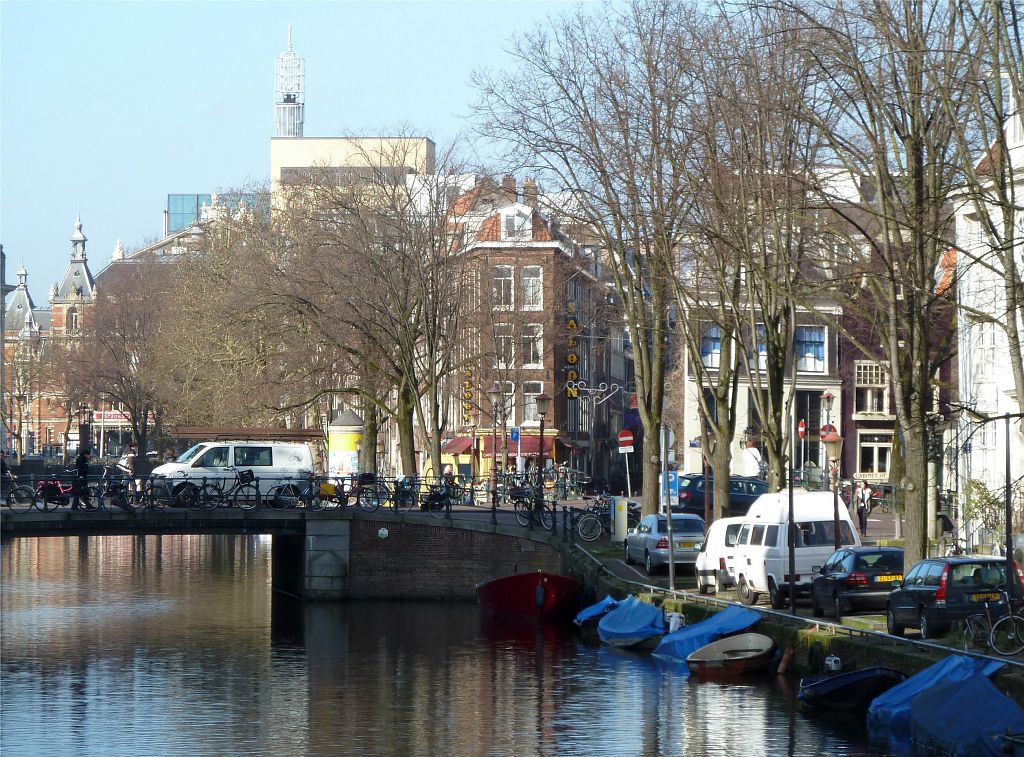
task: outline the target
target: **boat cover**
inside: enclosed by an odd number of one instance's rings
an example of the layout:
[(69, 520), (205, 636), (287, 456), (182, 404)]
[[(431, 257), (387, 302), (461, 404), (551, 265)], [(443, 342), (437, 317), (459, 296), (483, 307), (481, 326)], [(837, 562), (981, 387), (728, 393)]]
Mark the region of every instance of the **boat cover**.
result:
[(700, 622), (682, 628), (665, 636), (653, 652), (657, 656), (674, 661), (685, 662), (691, 653), (724, 636), (751, 628), (762, 618), (761, 613), (736, 605), (730, 605), (725, 609)]
[(577, 625), (581, 625), (586, 621), (599, 618), (605, 615), (618, 605), (620, 602), (609, 595), (603, 599), (596, 603), (580, 611), (576, 616), (574, 621)]
[(910, 709), (912, 700), (924, 691), (944, 682), (962, 682), (979, 672), (987, 677), (1000, 669), (1006, 663), (973, 658), (965, 655), (952, 655), (921, 671), (875, 698), (868, 709), (867, 720), (869, 728), (875, 737), (890, 737), (905, 740), (910, 736)]
[(666, 629), (663, 610), (658, 607), (641, 601), (631, 595), (621, 602), (598, 622), (598, 632), (602, 641), (613, 644), (625, 642), (634, 643), (664, 633)]
[(1017, 703), (1004, 695), (981, 672), (976, 672), (964, 681), (944, 681), (925, 691), (912, 700), (910, 707), (910, 737), (911, 743), (930, 752), (938, 751), (951, 757), (997, 756), (1005, 754), (1003, 734), (1024, 734), (1024, 712)]

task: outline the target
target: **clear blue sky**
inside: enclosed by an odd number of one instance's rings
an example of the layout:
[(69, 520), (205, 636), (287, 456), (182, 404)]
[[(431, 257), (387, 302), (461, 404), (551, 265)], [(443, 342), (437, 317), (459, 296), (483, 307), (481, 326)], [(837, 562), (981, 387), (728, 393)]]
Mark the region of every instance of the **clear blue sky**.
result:
[(24, 263), (35, 305), (44, 306), (49, 288), (66, 270), (76, 213), (81, 213), (90, 267), (95, 274), (108, 262), (118, 238), (128, 251), (160, 237), (167, 193), (204, 193), (268, 180), (270, 139), (274, 132), (274, 74), (277, 55), (287, 48), (287, 26), (292, 23), (294, 52), (305, 58), (306, 88), (305, 136), (374, 135), (407, 126), (445, 147), (463, 127), (474, 95), (468, 80), (474, 68), (506, 68), (509, 37), (574, 7), (569, 2), (153, 2), (58, 2), (1, 0), (0, 19), (0, 238), (7, 256), (7, 281)]

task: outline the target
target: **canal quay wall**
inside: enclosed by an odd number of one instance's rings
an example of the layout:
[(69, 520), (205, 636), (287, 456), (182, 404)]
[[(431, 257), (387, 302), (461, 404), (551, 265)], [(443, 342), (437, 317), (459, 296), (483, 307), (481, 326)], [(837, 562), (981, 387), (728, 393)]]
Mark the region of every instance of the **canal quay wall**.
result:
[[(845, 671), (872, 666), (889, 666), (910, 676), (954, 653), (964, 653), (962, 649), (935, 643), (895, 637), (884, 633), (790, 615), (786, 612), (759, 606), (754, 608), (763, 615), (755, 630), (773, 639), (779, 648), (793, 652), (783, 672), (801, 675), (823, 673), (825, 657), (838, 656)], [(733, 603), (683, 591), (674, 592), (630, 581), (615, 575), (603, 562), (576, 545), (568, 557), (569, 571), (584, 583), (586, 600), (596, 601), (607, 595), (620, 599), (632, 594), (665, 610), (681, 614), (688, 625), (702, 621)], [(1007, 663), (1005, 667), (991, 677), (994, 685), (1024, 708), (1024, 660), (1018, 657), (1009, 658), (969, 654)]]

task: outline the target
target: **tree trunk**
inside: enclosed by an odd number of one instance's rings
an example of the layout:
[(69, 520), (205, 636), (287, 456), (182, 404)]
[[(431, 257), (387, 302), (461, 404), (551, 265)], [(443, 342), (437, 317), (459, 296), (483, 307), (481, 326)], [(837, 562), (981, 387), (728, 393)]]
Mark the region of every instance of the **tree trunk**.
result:
[(364, 420), (363, 435), (360, 442), (359, 459), (359, 473), (377, 473), (377, 451), (380, 422), (380, 410), (370, 402), (365, 402), (364, 407)]

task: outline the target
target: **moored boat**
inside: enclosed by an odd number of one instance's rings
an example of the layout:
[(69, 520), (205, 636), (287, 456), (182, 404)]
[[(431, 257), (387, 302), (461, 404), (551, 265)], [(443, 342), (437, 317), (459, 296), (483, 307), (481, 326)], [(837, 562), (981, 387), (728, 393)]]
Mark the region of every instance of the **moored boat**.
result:
[(900, 671), (884, 666), (874, 666), (837, 674), (804, 678), (800, 683), (797, 699), (807, 705), (825, 711), (857, 711), (866, 710), (875, 698), (904, 680), (906, 676)]
[(756, 633), (743, 633), (719, 639), (691, 653), (687, 658), (687, 664), (692, 674), (700, 676), (733, 675), (745, 675), (766, 669), (775, 657), (775, 643), (770, 637)]
[(507, 615), (548, 619), (565, 619), (571, 617), (578, 608), (581, 587), (578, 581), (570, 577), (541, 571), (505, 576), (476, 586), (479, 605), (487, 613), (493, 615)]
[(634, 596), (629, 596), (601, 618), (598, 624), (598, 634), (602, 642), (616, 647), (640, 650), (650, 650), (656, 647), (666, 632), (664, 613), (661, 608), (639, 600)]

